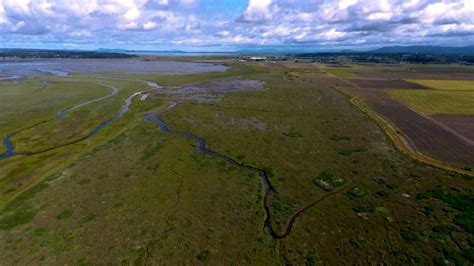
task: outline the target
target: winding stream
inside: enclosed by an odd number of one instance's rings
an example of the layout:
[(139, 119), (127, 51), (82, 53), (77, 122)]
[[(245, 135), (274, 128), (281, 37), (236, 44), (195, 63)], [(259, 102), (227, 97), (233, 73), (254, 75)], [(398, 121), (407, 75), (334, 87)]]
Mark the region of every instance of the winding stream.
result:
[(142, 94), (144, 92), (140, 91), (134, 93), (128, 97), (126, 99), (124, 103), (119, 111), (116, 115), (102, 123), (96, 127), (89, 133), (85, 136), (81, 138), (55, 146), (40, 150), (34, 151), (20, 152), (13, 154), (20, 155), (28, 155), (26, 156), (36, 155), (63, 147), (78, 143), (89, 138), (94, 136), (102, 130), (103, 128), (119, 119), (126, 113), (127, 113), (134, 97)]
[[(119, 91), (116, 87), (102, 83), (96, 83), (99, 85), (107, 87), (112, 89), (111, 94), (81, 103), (75, 105), (62, 110), (52, 119), (43, 121), (6, 135), (3, 140), (3, 144), (7, 151), (0, 155), (0, 161), (16, 155), (33, 155), (53, 150), (62, 147), (77, 143), (93, 136), (100, 132), (103, 128), (121, 118), (128, 111), (134, 97), (135, 97), (144, 93), (144, 91), (137, 92), (127, 97), (119, 112), (113, 117), (105, 121), (92, 130), (89, 134), (82, 138), (67, 143), (41, 150), (32, 152), (15, 152), (15, 148), (11, 140), (12, 137), (21, 132), (26, 130), (62, 117), (70, 111), (92, 103), (100, 101), (116, 95)], [(115, 80), (121, 80), (136, 81), (146, 83), (150, 87), (156, 90), (163, 87), (153, 81), (125, 79), (101, 76), (96, 76), (97, 78)], [(142, 95), (142, 101), (146, 100), (149, 94)], [(62, 73), (55, 73), (56, 75), (60, 75)]]
[[(260, 176), (265, 193), (264, 194), (263, 206), (265, 213), (265, 227), (269, 229), (270, 233), (274, 236), (279, 235), (272, 229), (271, 222), (271, 214), (269, 206), (269, 201), (271, 194), (275, 191), (268, 177), (268, 173), (264, 170), (251, 166), (243, 164), (226, 155), (217, 152), (209, 149), (206, 146), (206, 140), (195, 135), (187, 132), (174, 130), (169, 129), (166, 123), (160, 119), (157, 113), (152, 113), (144, 116), (144, 120), (148, 122), (152, 122), (158, 125), (161, 131), (167, 133), (174, 135), (181, 136), (192, 140), (198, 144), (198, 150), (202, 153), (215, 158), (220, 159), (238, 168), (249, 170), (256, 173)], [(176, 105), (174, 104), (169, 107), (161, 112), (167, 111)]]
[(38, 69), (38, 71), (51, 74), (55, 76), (61, 77), (65, 77), (69, 75), (69, 72), (63, 70), (57, 69)]
[[(185, 137), (195, 142), (199, 151), (208, 156), (222, 160), (238, 168), (251, 171), (259, 175), (264, 189), (263, 206), (262, 206), (265, 214), (264, 227), (274, 239), (281, 240), (289, 235), (296, 220), (299, 216), (309, 209), (333, 195), (337, 194), (344, 190), (350, 183), (330, 193), (326, 194), (295, 212), (289, 219), (287, 224), (282, 233), (277, 232), (272, 225), (272, 215), (270, 209), (270, 199), (272, 194), (275, 190), (269, 179), (268, 174), (265, 170), (239, 162), (228, 156), (207, 148), (207, 140), (188, 132), (170, 129), (166, 123), (162, 120), (160, 118), (157, 113), (151, 113), (144, 116), (145, 121), (154, 123), (158, 125), (161, 131), (173, 135)], [(161, 111), (160, 113), (166, 112), (176, 106), (176, 102), (172, 102), (171, 105)]]
[[(253, 172), (259, 175), (264, 190), (263, 203), (262, 207), (265, 214), (263, 229), (266, 229), (273, 238), (277, 240), (281, 240), (289, 235), (296, 220), (301, 214), (331, 196), (339, 193), (345, 189), (349, 183), (337, 190), (324, 195), (295, 212), (289, 219), (285, 228), (281, 234), (272, 228), (272, 214), (270, 208), (270, 199), (272, 194), (275, 190), (269, 179), (268, 174), (265, 170), (249, 165), (244, 164), (224, 154), (208, 149), (206, 140), (193, 134), (188, 132), (170, 129), (166, 123), (159, 117), (157, 113), (151, 113), (144, 116), (145, 121), (157, 124), (162, 132), (178, 136), (182, 136), (195, 142), (199, 151), (204, 154), (224, 161), (235, 167)], [(21, 152), (15, 153), (14, 146), (10, 139), (14, 135), (25, 130), (36, 126), (62, 117), (68, 112), (72, 110), (91, 103), (103, 100), (118, 93), (118, 89), (110, 85), (99, 83), (97, 84), (108, 87), (112, 89), (112, 93), (108, 95), (75, 105), (60, 111), (55, 117), (49, 120), (41, 122), (10, 134), (3, 139), (3, 144), (6, 148), (6, 152), (0, 156), (0, 161), (15, 155), (33, 155), (42, 153), (77, 143), (94, 136), (102, 130), (103, 128), (121, 118), (128, 112), (134, 98), (141, 95), (140, 101), (145, 101), (150, 94), (145, 91), (136, 92), (126, 98), (124, 103), (119, 111), (116, 115), (97, 126), (92, 131), (82, 138), (59, 145), (41, 150), (32, 152)], [(142, 80), (134, 80), (146, 83), (150, 87), (158, 90), (163, 87), (154, 82)], [(172, 101), (171, 104), (159, 113), (165, 112), (175, 107), (178, 104)], [(103, 77), (98, 78), (124, 80), (126, 79)]]
[(0, 81), (13, 81), (23, 78), (19, 76), (8, 76), (6, 77), (0, 77)]
[(112, 89), (112, 92), (108, 95), (104, 96), (88, 101), (81, 103), (78, 104), (62, 110), (56, 115), (54, 119), (56, 119), (60, 118), (70, 111), (81, 107), (89, 104), (103, 100), (104, 100), (117, 94), (119, 90), (115, 87), (107, 84), (99, 83), (97, 84)]
[[(62, 110), (53, 118), (48, 120), (42, 121), (35, 124), (6, 135), (3, 139), (3, 144), (7, 151), (0, 155), (0, 161), (11, 157), (18, 154), (26, 154), (24, 153), (15, 153), (15, 148), (12, 142), (11, 143), (11, 138), (19, 133), (37, 126), (51, 121), (62, 117), (70, 111), (83, 106), (96, 102), (106, 99), (113, 96), (117, 94), (119, 90), (115, 87), (107, 84), (98, 83), (98, 85), (104, 86), (112, 89), (112, 92), (108, 95), (77, 104)], [(106, 126), (107, 124), (100, 127), (102, 128)], [(101, 130), (99, 129), (94, 135)], [(122, 114), (120, 117), (124, 115)], [(114, 121), (108, 122), (110, 123)], [(107, 121), (102, 124), (107, 122)]]
[(6, 150), (7, 151), (0, 155), (0, 160), (2, 160), (10, 157), (14, 155), (14, 148), (13, 144), (10, 139), (10, 137), (13, 135), (7, 135), (3, 140), (3, 145), (5, 146)]

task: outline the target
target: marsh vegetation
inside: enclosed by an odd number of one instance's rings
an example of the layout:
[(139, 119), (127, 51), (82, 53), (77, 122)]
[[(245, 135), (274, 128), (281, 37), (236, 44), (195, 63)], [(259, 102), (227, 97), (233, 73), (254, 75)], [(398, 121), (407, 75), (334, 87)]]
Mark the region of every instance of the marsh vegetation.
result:
[[(347, 94), (358, 96), (412, 139), (417, 148), (439, 158), (451, 152), (458, 154), (455, 164), (471, 170), (470, 143), (458, 138), (463, 132), (446, 124), (442, 136), (450, 149), (439, 148), (430, 153), (423, 134), (433, 134), (429, 126), (421, 133), (406, 120), (393, 120), (391, 114), (405, 108), (417, 115), (416, 119), (429, 119), (434, 114), (394, 94), (426, 91), (450, 93), (467, 101), (471, 98), (457, 94), (470, 91), (453, 89), (440, 90), (423, 81), (412, 83), (413, 71), (407, 71), (407, 80), (388, 83), (398, 87), (371, 88), (367, 78), (377, 72), (399, 76), (407, 70), (381, 65), (349, 65), (340, 69), (324, 65), (287, 62), (239, 63), (229, 59), (214, 59), (208, 70), (226, 71), (200, 73), (156, 71), (135, 73), (125, 70), (100, 72), (100, 65), (93, 71), (71, 71), (67, 77), (36, 73), (16, 81), (0, 81), (0, 136), (10, 138), (16, 154), (0, 160), (0, 260), (8, 264), (111, 264), (196, 263), (223, 264), (233, 261), (243, 264), (352, 264), (381, 263), (432, 264), (440, 262), (472, 264), (472, 177), (431, 166), (408, 157), (395, 148), (381, 127), (352, 104)], [(89, 134), (119, 113), (126, 102), (128, 110), (93, 134)], [(437, 76), (439, 72), (417, 66), (425, 76)], [(440, 104), (435, 115), (453, 115)], [(410, 94), (411, 98), (429, 102), (424, 94)], [(470, 116), (467, 106), (454, 114)], [(203, 62), (187, 62), (194, 67), (201, 69)], [(54, 119), (61, 110), (69, 110), (59, 118)], [(2, 145), (0, 155), (8, 150)], [(442, 70), (455, 72), (457, 67)]]

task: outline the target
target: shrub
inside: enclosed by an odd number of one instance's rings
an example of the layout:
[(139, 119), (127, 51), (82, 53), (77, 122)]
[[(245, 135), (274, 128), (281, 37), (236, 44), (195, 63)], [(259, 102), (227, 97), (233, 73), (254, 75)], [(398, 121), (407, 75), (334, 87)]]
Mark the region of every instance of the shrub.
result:
[(445, 192), (440, 189), (432, 189), (418, 194), (417, 197), (418, 200), (433, 198), (439, 199), (449, 205), (449, 207), (461, 212), (455, 216), (455, 223), (459, 225), (467, 232), (473, 234), (474, 232), (474, 195), (457, 194), (449, 193)]
[(354, 153), (359, 153), (368, 151), (368, 149), (364, 147), (355, 147), (357, 148), (347, 149), (337, 152), (341, 155), (345, 156), (349, 156), (353, 154)]
[(389, 192), (381, 190), (382, 191), (377, 191), (376, 194), (381, 197), (387, 197), (391, 194)]
[(474, 248), (467, 248), (462, 251), (462, 256), (466, 259), (471, 263), (474, 263)]
[(317, 185), (325, 190), (330, 191), (334, 189), (335, 187), (339, 187), (343, 185), (345, 183), (345, 179), (340, 177), (338, 177), (326, 171), (322, 171), (318, 176), (314, 177), (313, 178), (313, 183)]
[(64, 210), (64, 211), (57, 215), (56, 218), (59, 220), (61, 220), (69, 218), (72, 216), (74, 211), (72, 210)]
[(79, 219), (79, 223), (82, 224), (95, 220), (96, 216), (92, 214), (91, 215), (87, 215)]
[(303, 137), (303, 134), (301, 132), (293, 131), (295, 130), (291, 130), (288, 132), (283, 134), (286, 136), (290, 138), (298, 138)]
[(334, 134), (334, 136), (333, 134), (330, 138), (330, 140), (337, 141), (350, 141), (351, 139), (351, 137), (345, 136), (339, 136)]
[(402, 228), (400, 231), (400, 236), (401, 234), (402, 238), (409, 242), (416, 242), (418, 241), (418, 237), (411, 229), (407, 228)]
[(354, 198), (359, 198), (365, 195), (364, 189), (363, 191), (360, 187), (356, 186), (354, 186), (348, 193), (349, 197)]
[(209, 260), (211, 256), (211, 252), (210, 251), (206, 249), (206, 250), (201, 251), (196, 257), (198, 260), (204, 262)]
[(397, 184), (386, 184), (386, 186), (387, 188), (392, 190), (400, 188), (399, 187), (399, 185)]
[(10, 229), (17, 226), (28, 223), (33, 219), (37, 212), (29, 209), (22, 208), (20, 209), (15, 211), (14, 213), (7, 216), (1, 218), (0, 221), (0, 229), (7, 230), (5, 229)]
[(433, 226), (433, 231), (439, 234), (445, 235), (449, 235), (454, 229), (455, 228), (445, 225), (438, 225), (434, 227)]

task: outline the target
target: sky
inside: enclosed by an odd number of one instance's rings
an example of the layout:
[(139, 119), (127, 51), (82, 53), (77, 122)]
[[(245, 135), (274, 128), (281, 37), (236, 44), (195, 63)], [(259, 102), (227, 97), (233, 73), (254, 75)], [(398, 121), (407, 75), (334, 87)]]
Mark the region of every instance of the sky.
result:
[(0, 0), (0, 48), (83, 49), (111, 48), (141, 50), (229, 51), (241, 49), (292, 49), (310, 51), (341, 49), (363, 50), (385, 46), (402, 45), (432, 45), (461, 46), (474, 45), (474, 0), (247, 0)]

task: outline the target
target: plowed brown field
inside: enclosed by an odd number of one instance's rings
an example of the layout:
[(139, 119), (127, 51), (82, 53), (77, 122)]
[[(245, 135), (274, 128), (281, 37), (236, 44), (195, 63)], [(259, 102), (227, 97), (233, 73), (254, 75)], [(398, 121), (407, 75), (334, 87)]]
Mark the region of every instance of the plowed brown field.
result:
[(421, 115), (395, 100), (381, 90), (364, 88), (350, 88), (350, 93), (360, 96), (364, 99), (380, 114), (390, 121), (410, 138), (415, 144), (417, 149), (423, 153), (437, 159), (461, 166), (474, 166), (474, 145), (461, 138), (451, 131), (436, 123), (430, 119)]
[(464, 115), (433, 115), (432, 118), (436, 120), (472, 141), (474, 142), (474, 116)]

